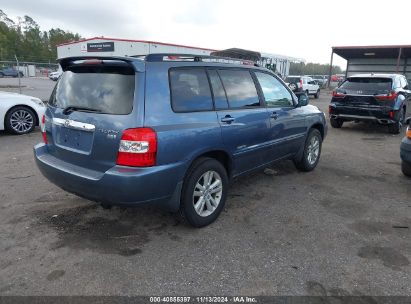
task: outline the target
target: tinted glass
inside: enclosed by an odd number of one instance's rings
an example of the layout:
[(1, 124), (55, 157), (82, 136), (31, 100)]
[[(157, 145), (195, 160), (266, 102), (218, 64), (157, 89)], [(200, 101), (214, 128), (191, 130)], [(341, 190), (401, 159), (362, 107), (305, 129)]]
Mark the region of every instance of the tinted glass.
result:
[(206, 73), (204, 69), (175, 69), (170, 71), (170, 79), (171, 89), (172, 107), (175, 112), (184, 112), (199, 111), (212, 110), (213, 106), (209, 84)]
[(113, 114), (128, 114), (132, 111), (135, 86), (135, 75), (133, 70), (129, 68), (122, 69), (118, 67), (113, 68), (89, 67), (77, 67), (72, 71), (65, 71), (58, 82), (49, 102), (52, 105), (61, 108), (65, 108), (70, 106), (79, 107), (84, 107), (96, 110), (102, 113)]
[(347, 90), (363, 91), (364, 93), (368, 93), (372, 94), (385, 92), (392, 90), (392, 80), (391, 78), (357, 77), (349, 78), (340, 86), (340, 89)]
[(235, 108), (254, 107), (260, 105), (259, 99), (255, 85), (251, 75), (248, 70), (218, 70), (225, 89), (227, 96), (230, 108)]
[(273, 76), (265, 73), (256, 72), (255, 73), (260, 85), (264, 96), (265, 102), (268, 106), (277, 106), (275, 107), (289, 106), (293, 105), (292, 97), (290, 93), (284, 86), (280, 81)]
[(300, 81), (300, 77), (287, 77), (285, 80), (286, 83), (296, 83)]
[(228, 108), (228, 105), (226, 95), (219, 76), (216, 70), (210, 70), (208, 71), (211, 85), (214, 97), (214, 101), (216, 109), (224, 109)]

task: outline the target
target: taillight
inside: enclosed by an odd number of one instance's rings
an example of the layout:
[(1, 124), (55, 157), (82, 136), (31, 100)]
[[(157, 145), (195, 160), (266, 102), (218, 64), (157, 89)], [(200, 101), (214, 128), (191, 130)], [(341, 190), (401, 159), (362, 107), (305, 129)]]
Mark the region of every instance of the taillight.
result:
[(140, 167), (154, 166), (156, 163), (157, 141), (156, 133), (153, 129), (149, 128), (137, 128), (133, 129), (126, 129), (123, 133), (120, 142), (117, 159), (117, 164), (125, 166)]
[(391, 110), (389, 113), (389, 117), (392, 119), (394, 119), (394, 111)]
[(303, 89), (303, 82), (301, 78), (299, 82), (300, 84), (300, 89)]
[(328, 111), (329, 109), (329, 114), (331, 114), (333, 110), (333, 107), (330, 105), (329, 104)]
[(44, 115), (42, 116), (41, 127), (41, 131), (43, 140), (45, 144), (48, 144), (47, 136), (46, 131), (46, 116)]
[(411, 128), (409, 127), (407, 127), (406, 134), (406, 135), (410, 140), (411, 138)]
[(333, 92), (332, 90), (332, 97), (338, 98), (342, 98), (346, 96), (347, 95), (336, 91), (335, 89)]
[(398, 93), (394, 91), (391, 91), (389, 94), (385, 95), (377, 95), (374, 97), (378, 100), (385, 100), (383, 101), (387, 100), (391, 101), (395, 100), (398, 96)]

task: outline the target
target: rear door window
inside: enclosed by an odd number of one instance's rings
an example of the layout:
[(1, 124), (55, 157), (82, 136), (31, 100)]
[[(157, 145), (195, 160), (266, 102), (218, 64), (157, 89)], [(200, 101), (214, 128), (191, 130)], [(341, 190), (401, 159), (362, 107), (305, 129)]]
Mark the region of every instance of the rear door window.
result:
[(219, 70), (218, 72), (221, 78), (221, 80), (225, 89), (230, 109), (231, 108), (239, 108), (256, 107), (260, 106), (260, 102), (253, 78), (248, 70), (228, 70)]
[(375, 94), (386, 93), (392, 89), (392, 78), (362, 77), (355, 77), (349, 78), (339, 87), (343, 90), (354, 91), (359, 91), (365, 93), (371, 94)]
[(132, 112), (135, 87), (135, 72), (131, 67), (117, 66), (111, 66), (103, 67), (99, 65), (96, 66), (76, 66), (62, 74), (50, 99), (49, 104), (59, 108), (75, 107), (92, 109), (98, 113), (123, 115)]
[(213, 105), (209, 83), (205, 70), (200, 68), (190, 69), (179, 69), (170, 69), (170, 83), (171, 93), (172, 107), (175, 112), (189, 112), (213, 110)]

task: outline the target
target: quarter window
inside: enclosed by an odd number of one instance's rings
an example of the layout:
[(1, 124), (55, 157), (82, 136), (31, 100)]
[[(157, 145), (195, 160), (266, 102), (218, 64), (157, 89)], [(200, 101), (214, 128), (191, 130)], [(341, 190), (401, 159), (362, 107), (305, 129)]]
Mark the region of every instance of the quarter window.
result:
[(257, 72), (255, 74), (261, 87), (264, 97), (266, 105), (270, 107), (285, 107), (293, 105), (293, 100), (291, 94), (280, 81), (273, 76), (265, 73)]
[(206, 74), (205, 69), (175, 69), (170, 71), (170, 81), (172, 105), (173, 110), (177, 112), (189, 112), (213, 110), (213, 106), (209, 84)]
[(259, 99), (255, 85), (252, 76), (248, 70), (219, 70), (219, 73), (226, 92), (230, 108), (239, 108), (256, 107), (260, 105)]

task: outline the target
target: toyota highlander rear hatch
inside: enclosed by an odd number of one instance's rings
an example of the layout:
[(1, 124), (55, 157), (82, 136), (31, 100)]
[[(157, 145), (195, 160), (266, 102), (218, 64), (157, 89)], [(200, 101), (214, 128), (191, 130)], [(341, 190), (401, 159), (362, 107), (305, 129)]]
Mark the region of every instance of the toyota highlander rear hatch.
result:
[(135, 101), (136, 89), (144, 78), (142, 73), (137, 73), (131, 63), (115, 59), (87, 59), (64, 63), (64, 72), (58, 82), (50, 98), (48, 109), (45, 119), (47, 127), (46, 136), (49, 153), (61, 160), (74, 165), (103, 172), (115, 165), (121, 136), (125, 129), (142, 126), (142, 119), (138, 120), (137, 109), (138, 105)]

